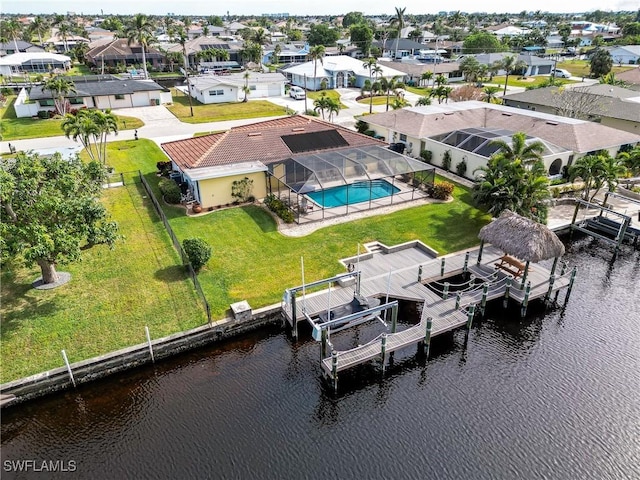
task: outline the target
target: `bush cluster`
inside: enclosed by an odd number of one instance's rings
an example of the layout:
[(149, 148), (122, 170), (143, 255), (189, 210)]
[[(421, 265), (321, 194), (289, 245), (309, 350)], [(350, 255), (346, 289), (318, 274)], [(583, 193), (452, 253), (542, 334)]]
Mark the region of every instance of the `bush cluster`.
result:
[(170, 204), (176, 204), (180, 203), (181, 199), (181, 192), (180, 188), (175, 181), (167, 178), (162, 178), (159, 183), (159, 189), (162, 194), (165, 201)]
[(162, 176), (166, 176), (168, 175), (172, 168), (171, 161), (160, 161), (156, 163), (156, 167), (159, 172)]
[(294, 220), (294, 216), (292, 211), (278, 198), (275, 195), (271, 194), (265, 198), (265, 205), (272, 211), (277, 215), (286, 223), (292, 223)]
[(207, 263), (211, 256), (212, 250), (205, 240), (198, 238), (192, 238), (186, 239), (182, 242), (183, 249), (189, 260), (194, 271), (198, 271)]
[(436, 199), (442, 200), (446, 200), (452, 193), (454, 189), (454, 185), (452, 183), (446, 182), (437, 182), (433, 185), (431, 196)]

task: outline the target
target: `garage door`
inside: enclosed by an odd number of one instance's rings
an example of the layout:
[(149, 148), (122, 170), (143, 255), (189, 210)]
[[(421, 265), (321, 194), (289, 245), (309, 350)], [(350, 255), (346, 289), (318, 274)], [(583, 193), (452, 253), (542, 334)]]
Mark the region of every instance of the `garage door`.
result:
[(282, 94), (281, 85), (279, 84), (269, 84), (268, 89), (268, 96), (272, 97), (273, 96), (281, 96)]

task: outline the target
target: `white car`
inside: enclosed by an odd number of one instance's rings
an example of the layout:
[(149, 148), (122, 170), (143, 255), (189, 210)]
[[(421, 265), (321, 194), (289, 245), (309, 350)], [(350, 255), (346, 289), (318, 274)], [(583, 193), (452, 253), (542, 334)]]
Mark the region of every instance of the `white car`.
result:
[(552, 69), (551, 72), (551, 76), (559, 78), (569, 78), (571, 77), (571, 73), (566, 70), (562, 69)]
[(305, 90), (300, 87), (295, 86), (291, 86), (289, 90), (289, 96), (297, 100), (304, 99), (306, 98), (306, 94)]

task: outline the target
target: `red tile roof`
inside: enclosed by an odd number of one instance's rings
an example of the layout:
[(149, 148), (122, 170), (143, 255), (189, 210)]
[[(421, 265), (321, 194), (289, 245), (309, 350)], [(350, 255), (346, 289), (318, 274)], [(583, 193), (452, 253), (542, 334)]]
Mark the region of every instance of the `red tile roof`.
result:
[(349, 145), (343, 148), (371, 145), (387, 145), (373, 138), (321, 120), (310, 117), (296, 115), (232, 128), (225, 132), (161, 144), (164, 151), (181, 169), (189, 169), (230, 164), (257, 160), (267, 164), (289, 158), (293, 153), (281, 138), (285, 136), (332, 130), (337, 132)]

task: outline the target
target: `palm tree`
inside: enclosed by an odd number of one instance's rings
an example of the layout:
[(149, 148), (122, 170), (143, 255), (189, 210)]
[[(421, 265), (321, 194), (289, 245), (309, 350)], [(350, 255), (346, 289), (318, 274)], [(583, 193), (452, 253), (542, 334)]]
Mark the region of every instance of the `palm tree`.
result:
[(68, 45), (67, 40), (69, 36), (72, 32), (71, 31), (71, 25), (66, 21), (62, 21), (64, 22), (59, 23), (57, 29), (58, 27), (58, 35), (62, 40), (65, 52), (68, 52)]
[(432, 101), (431, 102), (431, 97), (427, 96), (423, 96), (419, 98), (416, 103), (416, 106), (426, 106), (431, 105)]
[(501, 88), (497, 86), (490, 86), (492, 85), (484, 87), (483, 92), (487, 103), (494, 103), (494, 102), (497, 98), (497, 94), (500, 92)]
[(49, 26), (46, 20), (42, 16), (38, 15), (34, 20), (30, 26), (31, 32), (37, 35), (39, 39), (39, 44), (42, 45), (43, 43), (42, 37), (49, 32)]
[(21, 33), (21, 27), (20, 23), (13, 18), (2, 22), (2, 33), (7, 39), (11, 39), (14, 41), (15, 53), (18, 53), (19, 51), (17, 40)]
[(319, 98), (315, 99), (313, 104), (314, 106), (314, 111), (321, 114), (323, 121), (325, 118), (325, 111), (328, 106), (329, 97), (327, 96), (326, 92), (322, 92)]
[(57, 76), (49, 79), (44, 83), (42, 89), (43, 91), (47, 90), (51, 92), (52, 96), (57, 112), (61, 115), (66, 115), (69, 103), (65, 98), (67, 94), (77, 92), (74, 83), (70, 80), (62, 76)]
[(400, 37), (402, 29), (405, 27), (405, 23), (404, 14), (406, 10), (406, 7), (400, 8), (395, 6), (396, 15), (390, 23), (390, 27), (391, 26), (397, 27), (397, 31), (395, 49), (394, 58), (397, 58), (397, 53), (399, 42)]
[(248, 97), (250, 93), (250, 91), (249, 82), (250, 74), (247, 70), (243, 75), (245, 82), (244, 87), (243, 85), (242, 90), (244, 93), (244, 97), (243, 102), (247, 102), (248, 101)]
[(148, 80), (148, 74), (146, 62), (146, 53), (145, 51), (153, 37), (153, 24), (146, 15), (139, 13), (134, 16), (125, 28), (125, 35), (128, 41), (128, 45), (135, 43), (139, 44), (141, 47), (144, 78)]
[(597, 192), (603, 184), (607, 169), (604, 156), (599, 153), (583, 156), (575, 162), (569, 169), (569, 176), (572, 181), (579, 177), (583, 179), (584, 185), (583, 198), (588, 201), (592, 199), (589, 195), (591, 188), (595, 186)]
[(115, 115), (111, 113), (111, 109), (108, 109), (103, 112), (98, 110), (90, 110), (92, 113), (95, 121), (101, 133), (100, 143), (101, 151), (100, 160), (106, 165), (107, 149), (107, 136), (111, 133), (117, 135), (118, 131), (117, 119)]
[(426, 80), (427, 82), (427, 86), (428, 86), (430, 81), (432, 80), (434, 76), (434, 72), (432, 71), (424, 71), (421, 76), (421, 80)]
[(187, 94), (189, 100), (190, 110), (190, 116), (193, 117), (193, 108), (189, 76), (188, 55), (187, 56), (186, 45), (188, 38), (187, 33), (185, 29), (181, 27), (174, 32), (173, 41), (175, 41), (181, 45), (184, 64), (184, 73), (186, 78), (187, 88), (188, 89)]
[(620, 159), (633, 175), (637, 175), (640, 174), (640, 146), (636, 146), (631, 150), (627, 152), (620, 152), (616, 157)]
[(496, 154), (511, 162), (519, 161), (525, 164), (530, 164), (534, 162), (542, 160), (542, 153), (545, 149), (544, 143), (537, 141), (526, 144), (526, 134), (523, 132), (518, 132), (512, 135), (510, 144), (502, 140), (494, 140), (489, 143), (494, 146), (498, 147)]
[(521, 69), (526, 68), (526, 62), (517, 59), (517, 56), (513, 55), (507, 55), (500, 61), (500, 65), (501, 69), (505, 70), (505, 76), (504, 96), (507, 92), (507, 88), (508, 80), (509, 76), (516, 71), (523, 70)]
[(389, 109), (389, 99), (391, 91), (395, 91), (401, 88), (404, 88), (404, 83), (400, 81), (400, 76), (395, 76), (390, 79), (386, 78), (381, 78), (380, 83), (381, 90), (386, 93), (386, 111), (390, 110)]
[(118, 129), (116, 117), (108, 110), (104, 111), (83, 109), (74, 114), (66, 114), (61, 125), (66, 137), (71, 138), (75, 141), (80, 141), (85, 148), (91, 160), (106, 164), (106, 158), (107, 152), (106, 148), (107, 140), (107, 136), (111, 133), (117, 134)]
[(282, 48), (279, 42), (278, 44), (276, 44), (272, 53), (272, 58), (271, 63), (274, 64), (278, 63), (278, 61), (279, 57), (282, 52)]
[(370, 109), (369, 113), (372, 113), (373, 89), (373, 78), (374, 70), (378, 67), (376, 59), (371, 57), (364, 62), (363, 67), (369, 70), (369, 80), (370, 101), (369, 103)]
[(619, 178), (623, 176), (627, 173), (627, 169), (622, 159), (610, 155), (608, 151), (604, 151), (602, 155), (605, 167), (605, 172), (604, 181), (609, 192), (614, 192), (619, 182)]
[(314, 86), (318, 87), (317, 86), (317, 62), (319, 59), (323, 66), (323, 60), (326, 51), (325, 46), (321, 45), (317, 45), (310, 48), (308, 55), (314, 62)]

